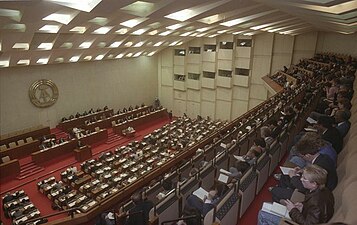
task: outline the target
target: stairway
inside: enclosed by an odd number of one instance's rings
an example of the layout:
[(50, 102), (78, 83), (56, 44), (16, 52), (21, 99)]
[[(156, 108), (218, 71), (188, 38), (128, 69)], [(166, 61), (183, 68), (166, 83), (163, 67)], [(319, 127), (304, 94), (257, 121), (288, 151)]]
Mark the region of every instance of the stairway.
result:
[(61, 138), (62, 138), (66, 139), (68, 135), (68, 134), (57, 128), (53, 128), (52, 130), (51, 128), (51, 134), (54, 134), (55, 135), (57, 140)]
[(108, 138), (106, 142), (104, 143), (108, 144), (112, 144), (122, 139), (123, 139), (123, 137), (114, 133), (112, 130), (113, 129), (108, 129)]
[(38, 173), (44, 170), (44, 167), (41, 167), (32, 162), (30, 162), (23, 165), (21, 165), (20, 172), (20, 173), (16, 178), (16, 179), (21, 180), (28, 177)]

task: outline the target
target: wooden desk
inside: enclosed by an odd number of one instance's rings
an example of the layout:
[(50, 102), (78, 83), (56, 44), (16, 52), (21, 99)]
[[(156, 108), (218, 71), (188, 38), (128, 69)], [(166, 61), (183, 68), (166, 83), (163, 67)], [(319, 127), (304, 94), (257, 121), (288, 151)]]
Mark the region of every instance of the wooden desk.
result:
[(50, 160), (54, 159), (59, 156), (64, 155), (64, 154), (73, 152), (77, 145), (77, 141), (74, 140), (76, 139), (73, 139), (68, 142), (54, 147), (43, 150), (38, 151), (31, 154), (32, 160), (34, 163), (38, 164), (42, 164)]
[(13, 148), (9, 148), (3, 151), (0, 151), (0, 157), (8, 156), (12, 159), (20, 159), (27, 156), (31, 155), (31, 153), (41, 150), (39, 149), (40, 141), (36, 140), (33, 141), (28, 143), (22, 144), (24, 145), (17, 146)]
[(167, 116), (167, 109), (163, 108), (163, 109), (153, 112), (152, 112), (149, 114), (145, 114), (145, 115), (126, 122), (127, 123), (122, 123), (117, 125), (113, 127), (113, 132), (117, 134), (122, 135), (122, 130), (126, 129), (130, 126), (135, 128), (137, 126), (148, 122), (159, 118)]
[(16, 159), (14, 159), (7, 162), (0, 164), (0, 179), (4, 178), (5, 177), (13, 176), (13, 177), (19, 174), (20, 170), (20, 165), (18, 160)]
[(108, 133), (106, 129), (103, 129), (97, 132), (94, 132), (86, 136), (82, 137), (76, 140), (82, 141), (81, 142), (82, 144), (87, 145), (91, 145), (95, 144), (104, 143), (108, 138)]
[(275, 93), (277, 93), (283, 90), (283, 87), (281, 86), (273, 80), (272, 79), (267, 76), (269, 75), (262, 77), (263, 80), (265, 85), (263, 86), (266, 86), (270, 92)]
[(88, 130), (93, 130), (96, 128), (94, 127), (99, 127), (101, 129), (108, 128), (112, 127), (112, 121), (118, 121), (119, 119), (123, 119), (129, 116), (133, 116), (139, 113), (141, 113), (147, 110), (150, 110), (151, 107), (149, 106), (145, 106), (137, 109), (132, 110), (125, 113), (117, 114), (111, 117), (101, 120), (99, 120), (93, 123), (86, 125), (82, 126), (83, 129)]
[(91, 146), (87, 145), (84, 146), (79, 148), (78, 148), (74, 150), (75, 158), (78, 162), (81, 162), (91, 158), (92, 156), (92, 151)]
[(0, 141), (0, 145), (7, 145), (11, 142), (15, 142), (22, 139), (26, 139), (27, 137), (31, 137), (34, 139), (36, 139), (48, 134), (50, 134), (50, 128), (48, 127), (42, 127), (42, 128), (24, 133), (14, 136), (6, 138), (1, 138)]
[(65, 122), (60, 122), (56, 127), (64, 131), (68, 131), (74, 128), (75, 127), (82, 127), (85, 125), (85, 121), (93, 119), (95, 117), (99, 118), (98, 119), (103, 115), (104, 115), (107, 117), (114, 114), (114, 113), (113, 109), (108, 109), (108, 110), (97, 112), (90, 114), (69, 120), (63, 121)]

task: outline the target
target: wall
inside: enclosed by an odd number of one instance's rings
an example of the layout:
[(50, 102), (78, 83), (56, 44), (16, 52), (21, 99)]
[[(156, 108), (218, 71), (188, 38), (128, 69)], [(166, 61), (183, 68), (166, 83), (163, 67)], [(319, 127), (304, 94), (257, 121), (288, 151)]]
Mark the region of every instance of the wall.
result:
[[(152, 104), (154, 98), (158, 96), (157, 79), (157, 56), (125, 59), (93, 62), (88, 62), (68, 64), (35, 66), (0, 69), (0, 110), (1, 108), (0, 120), (1, 134), (3, 134), (40, 124), (55, 127), (61, 118), (77, 112), (83, 112), (90, 109), (107, 106), (116, 109), (142, 103)], [(35, 107), (30, 101), (28, 95), (28, 91), (31, 84), (35, 81), (41, 79), (50, 79), (56, 84), (59, 90), (59, 99), (52, 107), (42, 109)]]
[[(316, 52), (330, 52), (357, 55), (357, 34), (348, 35), (320, 32), (312, 32), (294, 36), (271, 33), (266, 32), (251, 37), (239, 35), (237, 36), (225, 34), (214, 38), (196, 38), (185, 45), (168, 48), (160, 52), (158, 68), (159, 74), (159, 96), (163, 105), (172, 110), (174, 114), (179, 116), (185, 113), (189, 116), (194, 117), (198, 114), (205, 117), (209, 116), (216, 119), (232, 120), (264, 101), (271, 95), (265, 87), (261, 78), (268, 74), (274, 73), (286, 66), (298, 63), (300, 59), (313, 57)], [(175, 49), (186, 49), (187, 53), (189, 47), (201, 47), (201, 54), (195, 56), (188, 54), (184, 57), (174, 56)], [(252, 48), (242, 48), (236, 44), (238, 39), (247, 39), (252, 38), (253, 44)], [(234, 41), (234, 50), (224, 50), (218, 48), (220, 41)], [(199, 81), (187, 80), (189, 70), (198, 70), (201, 75)], [(233, 70), (232, 78), (218, 77), (217, 73), (219, 69)], [(234, 72), (235, 68), (242, 68), (249, 69), (249, 76), (236, 76)], [(207, 79), (202, 76), (202, 71), (216, 72), (216, 79)], [(205, 44), (217, 45), (216, 52), (204, 52), (203, 48)], [(186, 75), (185, 82), (174, 80), (174, 74)]]

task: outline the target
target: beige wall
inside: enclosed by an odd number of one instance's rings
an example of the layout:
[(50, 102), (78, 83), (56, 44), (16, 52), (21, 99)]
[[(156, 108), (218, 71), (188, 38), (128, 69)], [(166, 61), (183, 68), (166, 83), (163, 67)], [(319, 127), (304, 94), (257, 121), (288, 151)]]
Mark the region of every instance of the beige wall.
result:
[[(300, 59), (313, 57), (316, 52), (331, 52), (357, 55), (357, 34), (352, 35), (318, 32), (312, 32), (296, 36), (284, 35), (272, 33), (264, 33), (252, 36), (253, 45), (252, 49), (238, 47), (234, 44), (234, 50), (220, 50), (218, 46), (220, 41), (235, 41), (239, 38), (245, 39), (250, 37), (244, 36), (223, 35), (215, 38), (198, 38), (184, 45), (166, 49), (159, 54), (159, 94), (162, 104), (173, 111), (174, 115), (186, 114), (194, 117), (198, 114), (218, 119), (234, 119), (265, 100), (272, 95), (265, 87), (261, 77), (280, 70), (284, 65), (288, 67), (292, 64), (296, 64)], [(173, 77), (174, 73), (187, 75), (193, 66), (200, 69), (201, 76), (198, 82), (198, 88), (191, 85), (192, 81), (186, 78), (186, 82), (174, 81)], [(202, 71), (216, 71), (221, 68), (233, 71), (232, 79), (219, 77), (212, 79), (203, 78)], [(188, 54), (184, 57), (174, 57), (174, 49), (187, 49), (191, 47), (201, 46), (201, 54), (192, 56)], [(235, 76), (234, 72), (235, 67), (250, 69), (250, 77)], [(217, 44), (217, 49), (215, 53), (203, 51), (203, 44)]]
[[(1, 110), (0, 119), (1, 134), (2, 134), (41, 124), (55, 127), (61, 118), (77, 112), (82, 112), (89, 109), (107, 106), (116, 109), (142, 103), (152, 104), (154, 98), (158, 95), (157, 56), (126, 59), (67, 64), (9, 68), (0, 69), (0, 106)], [(55, 105), (43, 109), (35, 107), (30, 101), (28, 95), (28, 91), (31, 84), (38, 79), (50, 79), (56, 84), (59, 90), (59, 98)]]

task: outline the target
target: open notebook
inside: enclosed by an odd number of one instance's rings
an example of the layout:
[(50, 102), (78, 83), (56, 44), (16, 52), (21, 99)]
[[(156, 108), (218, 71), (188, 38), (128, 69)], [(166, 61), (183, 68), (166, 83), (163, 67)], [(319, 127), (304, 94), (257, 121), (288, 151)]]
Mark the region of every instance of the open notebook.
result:
[(204, 196), (208, 196), (208, 192), (204, 189), (201, 187), (199, 188), (193, 192), (193, 195), (197, 196), (197, 197), (203, 201), (204, 200)]
[(283, 205), (275, 202), (272, 203), (264, 202), (262, 207), (262, 211), (264, 211), (278, 216), (286, 218), (291, 219), (289, 215), (289, 211), (287, 210), (286, 206)]

